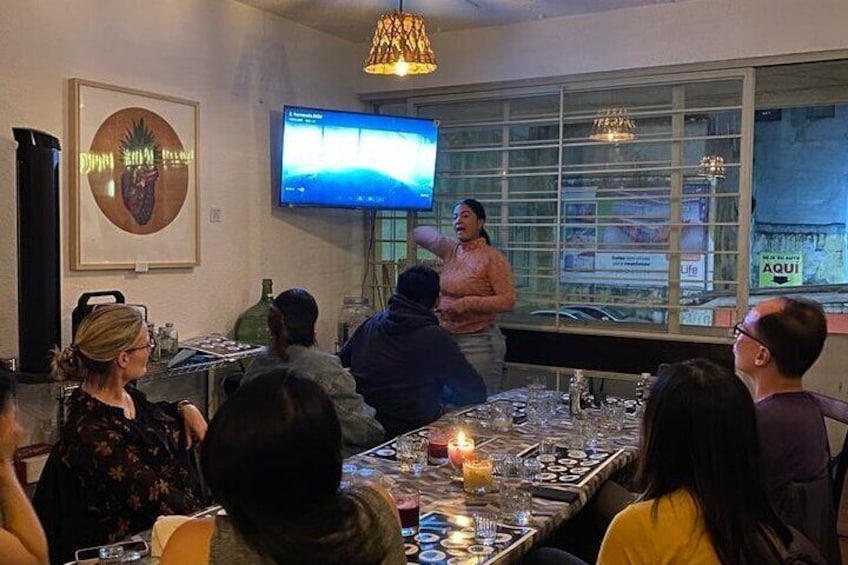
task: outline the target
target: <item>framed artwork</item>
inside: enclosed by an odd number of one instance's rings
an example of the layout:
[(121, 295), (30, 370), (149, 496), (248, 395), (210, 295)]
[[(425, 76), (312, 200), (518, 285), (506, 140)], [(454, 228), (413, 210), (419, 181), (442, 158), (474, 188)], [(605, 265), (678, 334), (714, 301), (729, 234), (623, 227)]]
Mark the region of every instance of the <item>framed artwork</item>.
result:
[(197, 266), (200, 261), (198, 213), (197, 156), (198, 102), (79, 79), (71, 79), (69, 84), (70, 104), (70, 148), (71, 268), (75, 270), (181, 268)]

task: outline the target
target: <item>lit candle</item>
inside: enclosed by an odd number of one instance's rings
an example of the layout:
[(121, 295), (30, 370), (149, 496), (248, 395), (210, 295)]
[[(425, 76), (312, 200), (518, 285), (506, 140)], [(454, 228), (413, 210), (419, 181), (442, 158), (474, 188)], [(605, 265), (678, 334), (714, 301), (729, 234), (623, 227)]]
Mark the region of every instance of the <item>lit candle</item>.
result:
[(475, 444), (472, 438), (467, 438), (463, 432), (459, 432), (456, 438), (451, 439), (448, 444), (448, 456), (453, 468), (460, 469), (465, 461), (474, 459), (475, 449)]
[(493, 467), (491, 459), (478, 459), (476, 460), (466, 460), (463, 466), (463, 474), (464, 490), (469, 493), (480, 494), (486, 493), (492, 491), (493, 479), (492, 477)]

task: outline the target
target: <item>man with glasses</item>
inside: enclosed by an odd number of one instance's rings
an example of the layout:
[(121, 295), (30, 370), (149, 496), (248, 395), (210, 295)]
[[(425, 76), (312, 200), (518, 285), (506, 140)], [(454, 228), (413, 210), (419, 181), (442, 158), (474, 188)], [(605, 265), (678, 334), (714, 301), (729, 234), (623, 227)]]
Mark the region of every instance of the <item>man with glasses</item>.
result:
[(734, 341), (733, 350), (736, 370), (750, 377), (753, 387), (766, 483), (773, 503), (784, 521), (800, 530), (815, 543), (824, 555), (832, 554), (835, 542), (835, 518), (832, 512), (828, 473), (829, 448), (825, 426), (817, 403), (803, 388), (802, 377), (820, 356), (827, 334), (827, 323), (821, 306), (817, 302), (793, 298), (777, 298), (762, 302), (750, 310), (743, 320), (733, 328)]

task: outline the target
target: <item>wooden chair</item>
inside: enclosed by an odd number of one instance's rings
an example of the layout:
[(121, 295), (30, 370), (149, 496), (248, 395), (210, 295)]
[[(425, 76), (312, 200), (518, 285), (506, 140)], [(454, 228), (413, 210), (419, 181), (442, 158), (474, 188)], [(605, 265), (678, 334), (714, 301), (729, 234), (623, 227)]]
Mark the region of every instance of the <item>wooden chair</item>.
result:
[[(834, 506), (837, 510), (837, 531), (843, 564), (848, 565), (848, 493), (844, 488), (848, 466), (848, 430), (847, 430), (839, 452), (830, 457), (829, 468), (832, 483)], [(823, 416), (827, 419), (835, 421), (848, 427), (848, 402), (819, 393), (810, 391), (810, 393), (818, 403)]]

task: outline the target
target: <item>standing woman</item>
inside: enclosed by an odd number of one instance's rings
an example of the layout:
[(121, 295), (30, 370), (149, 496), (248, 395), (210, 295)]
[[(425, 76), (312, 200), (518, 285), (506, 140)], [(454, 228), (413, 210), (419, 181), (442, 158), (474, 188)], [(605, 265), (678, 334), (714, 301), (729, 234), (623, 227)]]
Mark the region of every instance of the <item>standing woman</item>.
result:
[(15, 474), (13, 460), (16, 444), (22, 430), (17, 420), (17, 410), (14, 395), (15, 380), (13, 375), (0, 363), (0, 563), (19, 564), (46, 564), (48, 560), (47, 542), (43, 530), (29, 501)]
[(432, 252), (443, 260), (439, 306), (441, 325), (453, 334), (465, 356), (483, 378), (490, 394), (501, 390), (506, 347), (505, 338), (495, 323), (496, 313), (512, 311), (516, 302), (516, 293), (511, 269), (505, 256), (490, 245), (490, 239), (485, 229), (486, 213), (481, 203), (474, 199), (465, 199), (454, 206), (453, 215), (456, 238), (444, 236), (431, 226), (415, 227), (413, 234), (416, 243)]
[[(68, 400), (68, 418), (63, 428), (58, 448), (61, 459), (58, 473), (79, 491), (78, 507), (68, 511), (90, 524), (76, 539), (65, 539), (65, 544), (80, 547), (115, 542), (151, 527), (157, 516), (165, 514), (187, 514), (201, 508), (200, 491), (189, 448), (193, 441), (202, 441), (207, 425), (200, 411), (188, 401), (151, 403), (142, 392), (129, 385), (145, 374), (153, 343), (140, 311), (125, 305), (108, 305), (96, 309), (80, 323), (74, 343), (62, 350), (54, 350), (52, 362), (54, 375), (81, 383)], [(62, 527), (73, 527), (66, 515)], [(72, 548), (62, 547), (62, 554)]]

